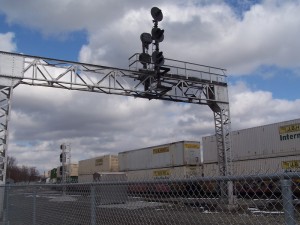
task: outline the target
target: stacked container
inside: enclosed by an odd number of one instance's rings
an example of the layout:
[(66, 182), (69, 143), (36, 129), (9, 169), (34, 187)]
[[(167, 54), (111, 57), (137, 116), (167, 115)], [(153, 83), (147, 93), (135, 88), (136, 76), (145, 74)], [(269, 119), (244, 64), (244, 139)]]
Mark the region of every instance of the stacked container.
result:
[[(231, 132), (231, 150), (233, 162), (233, 174), (237, 175), (259, 173), (272, 173), (284, 171), (291, 171), (300, 170), (300, 119), (293, 120), (272, 124), (246, 129)], [(217, 157), (217, 148), (215, 135), (211, 136), (205, 137), (202, 138), (203, 144), (203, 151), (204, 173), (205, 176), (218, 175), (218, 172), (216, 164), (218, 160)]]
[(126, 172), (129, 180), (154, 179), (184, 178), (200, 175), (199, 166), (201, 161), (200, 154), (200, 142), (190, 141), (181, 141), (157, 146), (122, 152), (119, 153), (119, 171)]
[(92, 182), (93, 180), (93, 175), (94, 173), (103, 172), (118, 172), (118, 156), (116, 155), (103, 155), (105, 156), (101, 156), (89, 159), (79, 161), (78, 174), (78, 181), (81, 182)]

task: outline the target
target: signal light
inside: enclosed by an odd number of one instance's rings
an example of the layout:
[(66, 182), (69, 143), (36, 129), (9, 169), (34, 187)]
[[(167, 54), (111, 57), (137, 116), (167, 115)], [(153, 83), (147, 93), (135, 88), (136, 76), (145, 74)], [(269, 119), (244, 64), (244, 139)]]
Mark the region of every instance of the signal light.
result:
[(150, 64), (151, 62), (151, 56), (147, 53), (141, 53), (139, 56), (139, 60), (141, 63), (147, 65), (145, 64)]
[(142, 41), (143, 45), (147, 50), (148, 48), (150, 43), (151, 45), (152, 41), (152, 37), (151, 34), (147, 33), (142, 33), (140, 36), (141, 41)]
[(60, 162), (66, 162), (66, 154), (65, 153), (61, 153), (60, 156)]
[(154, 6), (151, 10), (151, 14), (155, 22), (156, 21), (162, 21), (163, 17), (163, 13), (162, 12), (159, 8), (155, 7)]
[(155, 51), (152, 53), (152, 60), (155, 65), (155, 66), (160, 67), (164, 64), (164, 59), (163, 52)]
[(156, 27), (154, 27), (151, 32), (153, 40), (157, 41), (158, 42), (162, 42), (164, 39), (164, 30)]

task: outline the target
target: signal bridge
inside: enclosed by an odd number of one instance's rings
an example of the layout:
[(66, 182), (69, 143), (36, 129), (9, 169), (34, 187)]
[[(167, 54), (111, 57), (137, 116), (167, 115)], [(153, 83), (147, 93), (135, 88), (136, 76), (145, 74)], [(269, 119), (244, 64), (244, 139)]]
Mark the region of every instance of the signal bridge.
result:
[[(224, 156), (229, 156), (230, 146), (227, 142), (230, 127), (229, 106), (225, 70), (217, 68), (175, 60), (166, 59), (165, 66), (171, 70), (160, 79), (161, 87), (157, 87), (157, 81), (155, 72), (152, 69), (146, 70), (139, 68), (139, 54), (135, 54), (129, 59), (130, 70), (102, 66), (35, 56), (4, 52), (0, 52), (0, 83), (1, 93), (0, 97), (1, 109), (1, 141), (0, 145), (1, 149), (0, 161), (5, 164), (6, 152), (7, 148), (8, 122), (11, 101), (13, 89), (22, 84), (34, 86), (40, 86), (72, 90), (94, 92), (108, 94), (113, 94), (140, 98), (155, 99), (204, 105), (208, 105), (213, 110), (214, 114), (216, 130), (216, 134), (220, 143), (219, 147), (220, 161), (220, 174), (229, 175), (225, 164), (230, 162), (229, 158)], [(1, 175), (0, 179), (3, 181), (5, 167), (2, 166)], [(148, 84), (149, 88), (145, 89)]]
[[(164, 58), (162, 53), (159, 49), (159, 42), (163, 41), (164, 37), (164, 31), (158, 28), (158, 22), (162, 20), (163, 16), (160, 9), (153, 7), (151, 13), (153, 18), (154, 26), (152, 30), (152, 34), (144, 33), (140, 36), (143, 44), (143, 53), (137, 53), (129, 58), (129, 69), (123, 69), (90, 64), (35, 56), (4, 52), (0, 52), (0, 173), (0, 184), (5, 182), (8, 133), (8, 127), (13, 89), (22, 84), (34, 86), (39, 86), (91, 92), (129, 96), (139, 98), (154, 99), (203, 105), (208, 105), (213, 112), (214, 118), (218, 152), (219, 174), (225, 176), (231, 175), (231, 163), (232, 165), (230, 142), (230, 120), (227, 77), (224, 69), (176, 60)], [(232, 196), (232, 184), (221, 184), (221, 190), (224, 196), (228, 196), (230, 201), (230, 196)], [(152, 54), (152, 62), (148, 50), (151, 42), (155, 48)]]

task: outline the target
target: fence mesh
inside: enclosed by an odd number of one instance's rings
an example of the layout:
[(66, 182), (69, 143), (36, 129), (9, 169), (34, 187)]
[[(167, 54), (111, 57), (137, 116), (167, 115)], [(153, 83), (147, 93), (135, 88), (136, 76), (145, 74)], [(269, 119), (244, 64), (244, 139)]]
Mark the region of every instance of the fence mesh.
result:
[(51, 225), (60, 224), (80, 225), (111, 224), (152, 224), (247, 224), (300, 224), (299, 202), (300, 188), (300, 173), (281, 173), (279, 174), (223, 177), (203, 177), (186, 179), (121, 181), (67, 184), (38, 184), (8, 185), (0, 187), (1, 199), (2, 224), (16, 225), (35, 224)]

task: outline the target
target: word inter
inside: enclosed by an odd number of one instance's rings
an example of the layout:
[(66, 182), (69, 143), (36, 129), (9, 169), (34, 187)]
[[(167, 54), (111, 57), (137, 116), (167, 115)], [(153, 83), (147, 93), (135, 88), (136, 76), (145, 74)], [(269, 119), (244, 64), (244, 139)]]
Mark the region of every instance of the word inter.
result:
[(282, 141), (296, 139), (300, 138), (300, 133), (296, 133), (298, 134), (291, 134), (281, 135), (280, 133), (280, 141)]

